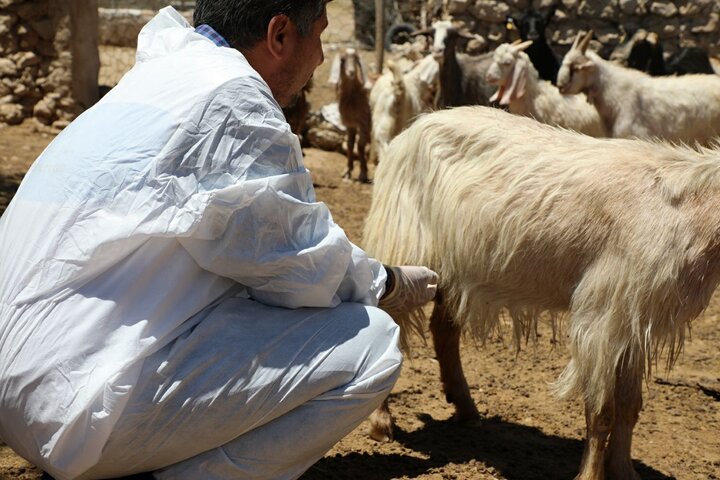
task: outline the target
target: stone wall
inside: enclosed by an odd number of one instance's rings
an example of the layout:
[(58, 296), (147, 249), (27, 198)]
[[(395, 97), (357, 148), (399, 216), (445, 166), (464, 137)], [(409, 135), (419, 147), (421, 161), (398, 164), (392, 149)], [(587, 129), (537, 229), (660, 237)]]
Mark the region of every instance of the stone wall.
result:
[[(596, 39), (595, 48), (607, 55), (621, 41), (624, 29), (642, 28), (658, 34), (667, 53), (671, 53), (683, 46), (697, 46), (705, 48), (713, 55), (720, 55), (720, 3), (716, 0), (535, 0), (536, 8), (543, 11), (555, 2), (557, 10), (545, 34), (557, 53), (564, 54), (572, 43), (578, 31), (594, 30)], [(502, 42), (514, 40), (514, 36), (505, 29), (506, 16), (520, 14), (528, 5), (527, 0), (448, 0), (446, 6), (447, 12), (487, 40), (487, 46), (490, 50)]]
[[(596, 41), (594, 47), (602, 54), (608, 54), (621, 41), (624, 29), (631, 30), (639, 28), (658, 33), (666, 53), (671, 53), (684, 46), (699, 46), (705, 48), (713, 55), (720, 55), (720, 1), (716, 0), (534, 0), (535, 8), (544, 11), (552, 4), (557, 5), (557, 11), (546, 32), (548, 40), (559, 55), (564, 54), (572, 43), (578, 31), (594, 30)], [(514, 33), (506, 30), (505, 25), (507, 16), (521, 14), (531, 3), (527, 0), (426, 0), (428, 16), (435, 18), (447, 14), (483, 37), (485, 50), (494, 49), (498, 44), (515, 39)], [(370, 0), (356, 0), (356, 40), (363, 45), (369, 44), (367, 38), (374, 34), (374, 2)], [(396, 9), (405, 10), (410, 6), (411, 10), (418, 11), (422, 0), (385, 1)], [(417, 14), (414, 19), (408, 17), (407, 12), (402, 12), (405, 21), (410, 20), (417, 28), (420, 23)], [(397, 23), (398, 13), (389, 15)]]
[(34, 117), (44, 124), (62, 128), (80, 112), (95, 102), (98, 96), (97, 77), (99, 62), (97, 51), (97, 0), (0, 0), (0, 123), (16, 124), (29, 117)]

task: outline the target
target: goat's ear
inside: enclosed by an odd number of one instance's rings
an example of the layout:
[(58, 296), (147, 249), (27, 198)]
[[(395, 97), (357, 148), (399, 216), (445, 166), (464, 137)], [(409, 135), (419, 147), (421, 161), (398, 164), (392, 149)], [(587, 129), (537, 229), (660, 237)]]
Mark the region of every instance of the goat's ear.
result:
[(576, 65), (575, 68), (578, 71), (590, 73), (591, 72), (596, 68), (596, 64), (589, 60), (587, 61)]
[(365, 63), (361, 57), (357, 55), (358, 64), (360, 72), (361, 77), (360, 79), (362, 83), (366, 89), (370, 89), (372, 86), (372, 82), (370, 82), (368, 74), (368, 69)]
[(328, 83), (335, 86), (339, 84), (340, 78), (341, 60), (341, 56), (338, 52), (334, 58), (330, 70), (330, 75), (328, 81)]

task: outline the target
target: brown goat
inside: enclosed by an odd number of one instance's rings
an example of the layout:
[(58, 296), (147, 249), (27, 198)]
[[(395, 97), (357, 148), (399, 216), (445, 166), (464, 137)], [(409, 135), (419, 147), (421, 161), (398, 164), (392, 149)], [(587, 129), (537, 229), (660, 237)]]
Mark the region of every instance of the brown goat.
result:
[(303, 134), (307, 121), (308, 115), (310, 111), (310, 104), (307, 98), (307, 96), (313, 88), (313, 81), (312, 77), (287, 107), (283, 108), (283, 112), (287, 121), (291, 128), (291, 131), (299, 137), (301, 144), (303, 143)]
[(356, 138), (359, 134), (358, 143), (358, 154), (360, 165), (359, 182), (369, 183), (366, 154), (365, 150), (370, 141), (371, 123), (371, 114), (369, 102), (369, 90), (367, 86), (368, 80), (366, 66), (355, 49), (348, 48), (336, 56), (332, 65), (329, 83), (335, 85), (339, 111), (341, 119), (347, 130), (347, 153), (348, 163), (343, 178), (350, 179), (354, 165), (354, 148)]

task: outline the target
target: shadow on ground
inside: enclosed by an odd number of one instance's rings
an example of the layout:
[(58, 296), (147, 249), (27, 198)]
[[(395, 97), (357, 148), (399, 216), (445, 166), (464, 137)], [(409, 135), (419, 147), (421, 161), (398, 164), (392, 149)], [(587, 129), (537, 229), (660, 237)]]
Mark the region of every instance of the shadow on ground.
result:
[[(376, 454), (356, 453), (323, 458), (302, 476), (300, 480), (343, 479), (386, 480), (401, 477), (416, 477), (451, 464), (463, 464), (477, 462), (478, 474), (485, 472), (512, 480), (572, 480), (577, 473), (583, 450), (583, 442), (578, 440), (546, 435), (536, 428), (506, 422), (499, 418), (488, 418), (478, 427), (465, 427), (450, 420), (437, 421), (423, 414), (424, 427), (414, 432), (396, 431), (395, 441), (412, 450), (430, 457), (426, 459), (398, 454)], [(673, 479), (640, 462), (634, 462), (635, 469), (644, 480), (671, 480)]]

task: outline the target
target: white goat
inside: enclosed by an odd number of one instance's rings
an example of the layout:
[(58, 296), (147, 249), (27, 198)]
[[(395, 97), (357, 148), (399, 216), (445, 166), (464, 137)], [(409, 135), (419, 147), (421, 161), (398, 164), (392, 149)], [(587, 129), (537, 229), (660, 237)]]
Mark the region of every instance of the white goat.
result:
[(686, 75), (679, 77), (652, 77), (642, 72), (622, 67), (610, 62), (587, 50), (592, 35), (589, 31), (584, 37), (580, 33), (563, 60), (558, 76), (558, 86), (561, 92), (567, 94), (585, 93), (598, 110), (609, 136), (627, 138), (659, 138), (675, 142), (708, 145), (720, 134), (720, 78), (716, 75)]
[[(426, 265), (439, 273), (440, 289), (430, 323), (446, 398), (456, 406), (456, 418), (463, 422), (478, 419), (478, 412), (468, 390), (459, 358), (459, 332), (466, 329), (483, 338), (496, 327), (503, 311), (512, 318), (516, 333), (529, 331), (543, 312), (554, 318), (568, 311), (571, 359), (554, 387), (562, 397), (579, 392), (586, 403), (587, 437), (579, 480), (603, 480), (607, 467), (607, 478), (624, 480), (637, 478), (631, 462), (631, 438), (642, 404), (643, 378), (664, 352), (670, 368), (682, 349), (686, 325), (704, 310), (720, 279), (720, 148), (713, 151), (640, 140), (597, 139), (486, 107), (463, 107), (426, 114), (394, 139), (376, 172), (372, 204), (365, 224), (364, 247), (385, 263)], [(406, 335), (410, 318), (396, 318)]]
[(489, 101), (498, 101), (500, 105), (506, 105), (511, 113), (531, 117), (541, 122), (570, 129), (596, 137), (606, 137), (601, 120), (596, 109), (585, 100), (584, 95), (562, 95), (554, 84), (539, 78), (538, 73), (524, 50), (531, 45), (532, 40), (517, 44), (502, 44), (497, 47), (493, 55), (493, 61), (488, 70), (486, 78), (489, 85), (497, 85), (498, 89)]
[(388, 70), (375, 82), (370, 93), (370, 103), (372, 115), (372, 137), (371, 156), (376, 164), (380, 161), (389, 142), (420, 114), (432, 108), (437, 87), (439, 66), (433, 55), (428, 55), (419, 62), (407, 73), (403, 73), (397, 63), (392, 61), (388, 62)]
[(358, 154), (360, 166), (360, 172), (358, 180), (365, 183), (369, 181), (365, 148), (369, 144), (371, 131), (371, 115), (369, 101), (369, 84), (367, 74), (367, 69), (358, 52), (352, 48), (348, 48), (337, 54), (331, 66), (329, 83), (335, 86), (341, 120), (347, 130), (347, 153), (348, 163), (343, 178), (350, 179), (352, 174), (354, 163), (354, 149), (356, 137), (358, 135)]

